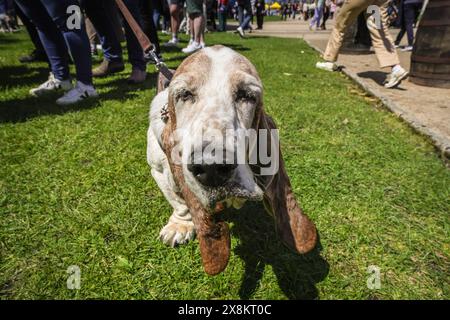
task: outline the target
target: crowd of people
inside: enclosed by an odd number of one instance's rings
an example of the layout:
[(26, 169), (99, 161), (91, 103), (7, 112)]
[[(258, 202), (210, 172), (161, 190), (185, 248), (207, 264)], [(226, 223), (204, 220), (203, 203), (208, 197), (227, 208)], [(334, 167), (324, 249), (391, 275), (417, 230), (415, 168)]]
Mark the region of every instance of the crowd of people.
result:
[(290, 1), (281, 4), (280, 13), (282, 20), (297, 19), (306, 21), (310, 20), (310, 29), (311, 31), (315, 25), (316, 30), (326, 30), (326, 23), (328, 19), (333, 19), (336, 11), (337, 7), (343, 3), (343, 0), (306, 0)]
[[(40, 96), (57, 90), (63, 93), (56, 103), (62, 105), (72, 104), (88, 98), (97, 97), (97, 93), (93, 83), (93, 78), (106, 76), (125, 70), (121, 41), (126, 41), (129, 62), (132, 68), (128, 79), (128, 83), (137, 84), (145, 81), (147, 64), (156, 61), (149, 60), (132, 29), (128, 24), (113, 0), (0, 0), (0, 30), (4, 32), (13, 32), (19, 30), (17, 16), (28, 31), (35, 48), (31, 54), (19, 58), (21, 62), (45, 61), (49, 63), (50, 73), (48, 80), (29, 91), (33, 96)], [(386, 87), (394, 87), (408, 74), (400, 65), (396, 50), (403, 36), (407, 33), (408, 43), (404, 50), (412, 50), (414, 36), (413, 27), (424, 0), (399, 0), (395, 1), (383, 0), (289, 0), (281, 5), (277, 11), (282, 19), (297, 19), (309, 20), (310, 29), (326, 29), (326, 21), (337, 15), (336, 22), (323, 57), (323, 61), (317, 63), (318, 68), (332, 71), (337, 70), (336, 60), (343, 40), (345, 30), (371, 3), (381, 7), (382, 28), (375, 27), (371, 17), (367, 15), (367, 24), (373, 46), (381, 67), (391, 67), (392, 71), (386, 83)], [(256, 29), (262, 29), (264, 16), (274, 14), (272, 3), (267, 3), (263, 0), (123, 0), (125, 5), (151, 42), (156, 56), (162, 59), (157, 30), (170, 35), (170, 40), (162, 45), (166, 47), (176, 47), (180, 46), (179, 33), (183, 32), (190, 35), (190, 39), (186, 47), (180, 49), (187, 55), (205, 47), (205, 32), (209, 30), (222, 32), (227, 30), (227, 20), (233, 18), (239, 22), (234, 31), (243, 37), (254, 28), (254, 17), (256, 17)], [(80, 28), (69, 28), (67, 22), (72, 13), (66, 9), (71, 6), (78, 6), (82, 16)], [(387, 28), (395, 22), (401, 29), (395, 41), (391, 39)], [(103, 60), (98, 67), (92, 69), (92, 56), (97, 54), (98, 49), (103, 52)], [(76, 83), (72, 82), (68, 66), (72, 61), (75, 66), (76, 72)], [(394, 13), (396, 19), (390, 19)]]
[[(134, 84), (145, 82), (147, 64), (155, 61), (149, 61), (132, 29), (113, 0), (0, 0), (0, 27), (2, 32), (13, 32), (19, 30), (17, 16), (28, 32), (35, 48), (30, 54), (19, 58), (22, 63), (38, 61), (48, 61), (50, 72), (48, 80), (29, 91), (32, 96), (41, 96), (58, 90), (64, 94), (55, 102), (60, 105), (73, 104), (85, 99), (98, 96), (92, 79), (123, 71), (125, 67), (121, 42), (126, 41), (128, 61), (133, 68), (127, 82)], [(125, 6), (153, 45), (155, 56), (162, 60), (157, 30), (171, 35), (171, 39), (163, 46), (176, 48), (179, 44), (178, 35), (182, 30), (191, 36), (186, 47), (181, 50), (188, 55), (205, 47), (205, 32), (209, 26), (212, 30), (227, 31), (227, 19), (236, 14), (236, 19), (240, 22), (235, 32), (244, 37), (246, 30), (251, 30), (253, 17), (257, 16), (257, 26), (261, 30), (265, 11), (265, 0), (235, 0), (232, 6), (229, 0), (122, 0)], [(79, 7), (80, 28), (70, 28), (67, 23), (74, 13), (67, 8)], [(103, 54), (103, 62), (97, 67), (92, 69), (92, 57), (100, 49)], [(72, 61), (76, 70), (76, 80), (73, 84), (69, 70), (69, 65)], [(215, 21), (217, 17), (219, 21), (219, 26)]]

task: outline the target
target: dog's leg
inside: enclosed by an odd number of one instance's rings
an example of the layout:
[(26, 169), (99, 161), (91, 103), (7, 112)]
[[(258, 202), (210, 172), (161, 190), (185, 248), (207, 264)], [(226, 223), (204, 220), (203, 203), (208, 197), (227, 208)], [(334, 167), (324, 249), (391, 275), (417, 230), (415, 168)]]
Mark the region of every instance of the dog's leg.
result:
[(173, 247), (178, 244), (183, 244), (194, 238), (195, 234), (194, 224), (193, 224), (191, 215), (185, 202), (175, 191), (176, 187), (173, 178), (166, 156), (160, 147), (152, 130), (149, 130), (148, 135), (148, 149), (147, 154), (148, 162), (151, 167), (151, 172), (158, 186), (174, 210), (167, 224), (162, 229), (160, 232), (160, 238), (164, 243)]
[(160, 230), (160, 238), (164, 243), (173, 247), (178, 244), (183, 244), (194, 238), (195, 234), (194, 224), (193, 224), (191, 215), (183, 199), (177, 195), (171, 187), (168, 180), (171, 173), (165, 170), (162, 172), (152, 169), (152, 174), (159, 187), (174, 210), (167, 224)]

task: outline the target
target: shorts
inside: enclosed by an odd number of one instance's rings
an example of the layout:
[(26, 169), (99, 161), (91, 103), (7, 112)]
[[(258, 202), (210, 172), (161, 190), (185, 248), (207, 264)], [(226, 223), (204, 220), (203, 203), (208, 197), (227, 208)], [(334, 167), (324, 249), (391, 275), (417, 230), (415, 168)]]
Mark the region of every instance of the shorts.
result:
[(203, 0), (186, 0), (186, 9), (188, 14), (203, 14)]

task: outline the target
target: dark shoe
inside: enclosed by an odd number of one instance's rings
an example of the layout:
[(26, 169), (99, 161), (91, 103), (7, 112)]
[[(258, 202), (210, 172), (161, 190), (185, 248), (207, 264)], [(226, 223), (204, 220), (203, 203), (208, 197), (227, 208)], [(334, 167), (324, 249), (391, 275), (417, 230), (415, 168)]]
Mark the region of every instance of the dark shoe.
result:
[(22, 63), (41, 62), (49, 62), (45, 53), (42, 53), (36, 50), (33, 50), (29, 55), (20, 57), (19, 60)]
[(127, 81), (130, 84), (136, 84), (143, 83), (146, 79), (146, 72), (136, 68), (133, 68), (130, 76)]
[(103, 77), (111, 74), (120, 72), (124, 70), (125, 69), (123, 61), (109, 61), (105, 59), (104, 59), (100, 65), (92, 71), (93, 77)]

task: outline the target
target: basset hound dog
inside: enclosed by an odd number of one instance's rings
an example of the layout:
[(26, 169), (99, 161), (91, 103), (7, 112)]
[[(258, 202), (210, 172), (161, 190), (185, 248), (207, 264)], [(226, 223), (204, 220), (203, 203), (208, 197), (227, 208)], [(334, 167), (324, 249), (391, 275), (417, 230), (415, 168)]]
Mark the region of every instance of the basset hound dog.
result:
[(150, 124), (148, 131), (147, 159), (153, 178), (174, 210), (167, 223), (160, 232), (160, 239), (167, 245), (174, 246), (186, 243), (197, 235), (204, 269), (209, 274), (214, 275), (224, 270), (228, 262), (230, 251), (230, 236), (227, 224), (218, 218), (219, 212), (230, 206), (240, 209), (246, 201), (263, 201), (267, 211), (273, 216), (278, 233), (285, 244), (300, 253), (306, 253), (315, 247), (317, 236), (315, 226), (303, 212), (295, 199), (282, 159), (275, 125), (272, 119), (265, 113), (263, 105), (263, 85), (255, 67), (248, 59), (229, 48), (222, 46), (213, 46), (201, 50), (185, 59), (177, 69), (168, 87), (158, 93), (151, 103)]

